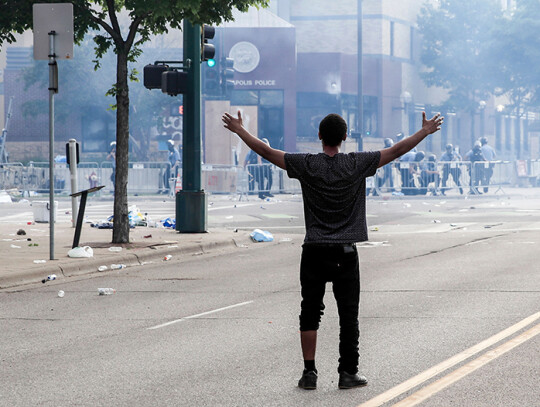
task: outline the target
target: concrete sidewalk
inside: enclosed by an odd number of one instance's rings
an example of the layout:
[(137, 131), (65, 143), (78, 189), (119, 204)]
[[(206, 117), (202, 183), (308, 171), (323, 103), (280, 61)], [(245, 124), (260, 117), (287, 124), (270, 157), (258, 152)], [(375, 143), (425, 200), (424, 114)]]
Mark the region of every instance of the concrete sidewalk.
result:
[(72, 247), (75, 230), (70, 223), (55, 223), (54, 242), (54, 260), (50, 260), (49, 224), (30, 222), (0, 223), (0, 256), (2, 260), (0, 270), (0, 288), (6, 288), (39, 282), (51, 274), (56, 274), (58, 279), (84, 274), (99, 273), (98, 267), (107, 266), (105, 273), (110, 272), (112, 264), (123, 264), (128, 267), (141, 265), (147, 262), (163, 262), (166, 255), (172, 255), (171, 262), (182, 256), (251, 244), (248, 232), (236, 232), (224, 229), (209, 229), (208, 233), (180, 234), (173, 229), (163, 228), (137, 227), (130, 230), (130, 244), (112, 244), (112, 230), (92, 228), (88, 223), (83, 224), (79, 246), (90, 246), (93, 250), (93, 258), (70, 258), (67, 254)]

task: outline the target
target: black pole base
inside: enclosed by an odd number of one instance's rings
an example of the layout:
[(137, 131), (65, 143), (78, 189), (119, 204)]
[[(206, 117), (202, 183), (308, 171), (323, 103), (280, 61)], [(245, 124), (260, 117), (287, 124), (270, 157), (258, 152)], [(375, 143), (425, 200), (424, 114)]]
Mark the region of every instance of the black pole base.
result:
[(176, 199), (176, 230), (181, 233), (202, 233), (207, 232), (207, 196), (204, 191), (182, 191), (177, 192)]

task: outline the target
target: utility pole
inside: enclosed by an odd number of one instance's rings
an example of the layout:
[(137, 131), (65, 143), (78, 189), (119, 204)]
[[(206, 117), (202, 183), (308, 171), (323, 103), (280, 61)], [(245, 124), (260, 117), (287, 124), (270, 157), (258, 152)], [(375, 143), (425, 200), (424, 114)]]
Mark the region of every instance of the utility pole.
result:
[(207, 196), (201, 187), (202, 171), (201, 165), (202, 157), (201, 112), (201, 26), (191, 24), (188, 20), (184, 20), (183, 38), (183, 55), (184, 65), (188, 67), (187, 91), (184, 95), (183, 101), (184, 109), (183, 124), (182, 179), (182, 189), (176, 196), (176, 231), (186, 233), (195, 233), (206, 232), (207, 226)]

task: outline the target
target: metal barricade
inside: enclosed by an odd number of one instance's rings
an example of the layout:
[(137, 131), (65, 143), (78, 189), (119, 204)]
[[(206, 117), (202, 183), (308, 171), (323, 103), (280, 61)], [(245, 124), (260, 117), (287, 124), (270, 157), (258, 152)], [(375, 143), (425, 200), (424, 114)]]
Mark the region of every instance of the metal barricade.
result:
[(203, 164), (202, 169), (202, 180), (203, 188), (206, 192), (216, 194), (236, 194), (237, 192), (238, 178), (241, 167), (232, 165), (214, 164)]
[[(99, 164), (96, 162), (80, 162), (77, 166), (77, 182), (78, 190), (73, 192), (78, 192), (84, 190), (97, 187), (97, 186), (101, 185), (101, 170)], [(101, 190), (94, 193), (100, 196), (101, 191)]]
[[(49, 170), (49, 162), (36, 162), (30, 161), (26, 169), (27, 177), (26, 190), (37, 193), (49, 193), (50, 189)], [(66, 188), (69, 189), (70, 185), (70, 175), (67, 163), (55, 163), (54, 186), (55, 193), (61, 194), (67, 192)]]
[(248, 176), (248, 194), (251, 195), (257, 194), (261, 199), (274, 194), (271, 193), (276, 191), (274, 183), (274, 170), (275, 166), (271, 164), (250, 164), (245, 166)]
[(511, 163), (506, 161), (476, 162), (472, 163), (467, 161), (435, 162), (423, 161), (421, 162), (393, 162), (378, 169), (376, 174), (367, 186), (367, 194), (379, 195), (383, 193), (391, 193), (395, 195), (445, 195), (449, 193), (454, 194), (482, 194), (490, 191), (497, 192), (503, 191), (502, 186), (516, 184), (512, 179), (513, 173)]
[(0, 165), (0, 190), (19, 189), (26, 190), (26, 179), (25, 168), (22, 163), (6, 163)]
[[(128, 194), (157, 194), (161, 193), (165, 194), (169, 192), (171, 175), (169, 162), (130, 162), (128, 169), (128, 179), (127, 190)], [(115, 171), (113, 171), (113, 163), (110, 161), (101, 162), (100, 169), (100, 179), (101, 185), (105, 185), (104, 191), (114, 192), (114, 187)]]
[[(470, 162), (466, 161), (438, 162), (393, 162), (378, 169), (375, 175), (366, 180), (366, 194), (425, 195), (504, 193), (504, 186), (518, 186), (526, 187), (537, 186), (537, 180), (540, 175), (540, 160), (512, 161)], [(217, 165), (203, 164), (202, 169), (202, 189), (211, 194), (236, 194), (241, 196), (256, 195), (262, 199), (280, 193), (301, 193), (301, 186), (298, 180), (289, 178), (286, 171), (271, 164), (251, 164), (244, 167), (228, 165)], [(177, 179), (182, 177), (181, 169), (174, 175), (168, 162), (129, 162), (128, 177), (128, 194), (150, 194), (169, 193), (172, 197), (177, 191)], [(18, 189), (19, 191), (49, 194), (49, 162), (30, 162), (26, 167), (21, 163), (11, 163), (0, 165), (0, 189)], [(91, 188), (98, 185), (105, 185), (104, 192), (114, 192), (112, 161), (107, 161), (100, 164), (93, 162), (82, 162), (78, 164), (78, 186), (79, 190)], [(55, 163), (55, 192), (59, 194), (70, 194), (70, 175), (69, 166), (65, 163)], [(436, 171), (426, 172), (426, 164), (435, 165)]]

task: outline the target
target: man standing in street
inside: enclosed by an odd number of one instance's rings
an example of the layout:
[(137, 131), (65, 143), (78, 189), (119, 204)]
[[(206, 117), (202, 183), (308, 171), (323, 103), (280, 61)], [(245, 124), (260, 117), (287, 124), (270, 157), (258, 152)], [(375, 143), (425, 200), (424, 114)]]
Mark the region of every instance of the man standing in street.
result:
[(303, 199), (306, 230), (300, 266), (300, 278), (302, 299), (300, 317), (300, 335), (304, 366), (303, 374), (298, 383), (299, 387), (307, 390), (316, 389), (318, 374), (315, 364), (317, 333), (324, 308), (323, 299), (327, 282), (331, 282), (338, 309), (340, 323), (339, 364), (338, 369), (339, 377), (338, 388), (345, 389), (367, 385), (367, 378), (358, 374), (359, 348), (359, 325), (358, 321), (360, 289), (359, 262), (356, 243), (368, 240), (367, 231), (365, 196), (366, 178), (374, 175), (377, 169), (389, 163), (409, 151), (429, 135), (439, 130), (443, 120), (438, 114), (428, 121), (423, 113), (422, 130), (389, 148), (373, 152), (340, 153), (341, 143), (347, 138), (347, 124), (341, 116), (334, 114), (327, 115), (319, 124), (319, 138), (322, 142), (322, 153), (315, 154), (301, 153), (288, 153), (271, 147), (251, 134), (243, 126), (242, 117), (239, 111), (237, 118), (226, 112), (222, 117), (224, 127), (235, 133), (255, 152), (277, 166), (286, 170), (289, 177), (300, 180)]
[[(391, 164), (382, 167), (382, 175), (377, 178), (378, 185), (377, 185), (380, 190), (385, 184), (388, 188), (388, 192), (394, 192), (393, 169)], [(384, 148), (390, 148), (394, 144), (393, 140), (390, 138), (384, 138)]]
[(490, 180), (493, 174), (494, 164), (490, 161), (494, 161), (496, 157), (496, 153), (492, 147), (488, 145), (488, 141), (487, 137), (482, 137), (480, 140), (482, 153), (486, 161), (490, 163), (486, 168), (485, 166), (483, 173), (482, 182), (484, 193), (488, 193), (488, 187), (490, 183)]
[(178, 176), (178, 170), (182, 167), (181, 155), (177, 148), (175, 147), (174, 140), (171, 139), (167, 141), (168, 155), (168, 160), (169, 164), (166, 168), (163, 179), (165, 188), (164, 193), (169, 193), (171, 188), (175, 189), (175, 185), (170, 185), (171, 178), (176, 179)]
[(484, 162), (486, 160), (482, 153), (480, 141), (477, 141), (469, 152), (467, 152), (465, 156), (465, 160), (469, 162), (470, 188), (469, 194), (482, 194), (477, 187), (482, 182), (484, 175)]
[(461, 157), (458, 152), (454, 150), (453, 144), (447, 144), (445, 153), (441, 157), (441, 162), (443, 162), (443, 168), (442, 185), (441, 194), (445, 196), (446, 188), (446, 184), (451, 174), (453, 181), (459, 189), (461, 196), (463, 193), (463, 189), (460, 182), (461, 170), (459, 167), (461, 161)]
[(115, 185), (116, 165), (116, 142), (114, 141), (110, 143), (110, 150), (108, 156), (107, 154), (107, 159), (111, 160), (112, 170), (111, 174), (110, 179), (112, 183), (112, 188), (111, 192), (114, 192)]

